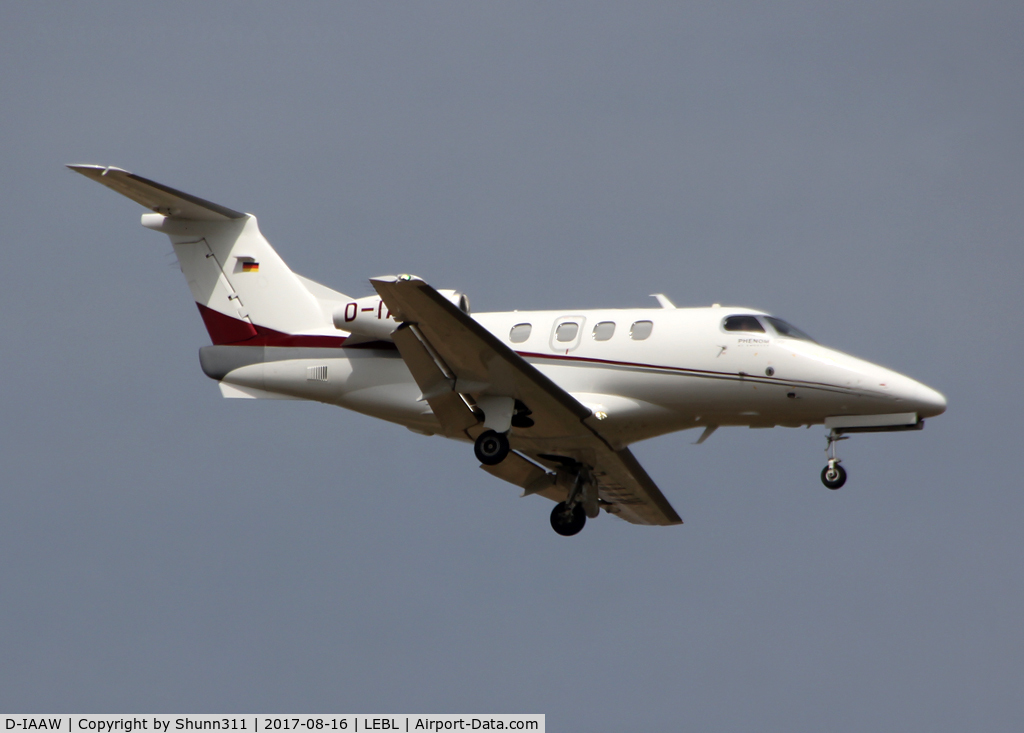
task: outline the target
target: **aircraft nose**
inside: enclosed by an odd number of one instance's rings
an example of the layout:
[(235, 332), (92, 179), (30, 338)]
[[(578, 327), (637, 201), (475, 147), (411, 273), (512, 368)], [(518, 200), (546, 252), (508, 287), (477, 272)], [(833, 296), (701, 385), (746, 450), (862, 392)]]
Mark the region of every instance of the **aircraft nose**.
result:
[(938, 391), (922, 385), (923, 390), (926, 394), (923, 403), (926, 407), (918, 410), (922, 418), (940, 415), (946, 411), (947, 403), (945, 396)]
[(910, 383), (904, 386), (904, 399), (912, 405), (921, 418), (932, 417), (939, 415), (945, 412), (947, 405), (946, 397), (939, 392), (923, 384), (909, 379)]

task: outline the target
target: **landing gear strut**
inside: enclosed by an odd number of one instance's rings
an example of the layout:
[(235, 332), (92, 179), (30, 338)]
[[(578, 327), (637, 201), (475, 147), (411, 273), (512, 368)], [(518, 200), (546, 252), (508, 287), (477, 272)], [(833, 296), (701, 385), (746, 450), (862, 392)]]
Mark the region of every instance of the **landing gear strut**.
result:
[(847, 478), (847, 474), (845, 470), (840, 464), (840, 460), (836, 454), (836, 448), (835, 444), (839, 441), (848, 438), (840, 435), (836, 430), (831, 430), (827, 439), (828, 443), (826, 450), (828, 456), (828, 460), (827, 464), (821, 473), (821, 478), (822, 482), (828, 489), (836, 490), (842, 487), (845, 483)]
[(499, 433), (492, 430), (488, 430), (478, 436), (475, 442), (474, 451), (477, 459), (484, 465), (497, 465), (505, 459), (510, 451), (509, 439), (505, 433)]
[(572, 487), (568, 494), (566, 501), (558, 503), (552, 511), (550, 519), (551, 525), (555, 532), (563, 536), (572, 536), (579, 533), (584, 527), (588, 518), (594, 518), (599, 515), (600, 501), (596, 485), (592, 479), (587, 468), (577, 462), (576, 467), (577, 473)]

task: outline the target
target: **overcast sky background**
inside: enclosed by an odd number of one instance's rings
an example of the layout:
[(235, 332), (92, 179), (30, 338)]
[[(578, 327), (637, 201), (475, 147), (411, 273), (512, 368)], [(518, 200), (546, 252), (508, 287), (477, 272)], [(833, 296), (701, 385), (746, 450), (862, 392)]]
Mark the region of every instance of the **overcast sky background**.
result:
[[(1024, 505), (1020, 461), (1024, 183), (1024, 6), (1019, 2), (727, 2), (679, 3), (5, 3), (0, 6), (0, 252), (0, 360), (0, 710), (51, 712), (541, 712), (552, 730), (617, 730), (640, 723), (701, 730), (1009, 730), (1024, 719)], [(371, 294), (367, 277), (406, 271), (469, 294), (475, 310), (655, 306), (648, 293), (665, 292), (679, 305), (740, 304), (775, 312), (830, 345), (899, 370), (945, 393), (950, 410), (920, 433), (858, 436), (840, 446), (851, 479), (840, 492), (823, 489), (824, 429), (721, 430), (700, 447), (691, 431), (635, 445), (634, 451), (687, 522), (680, 528), (640, 528), (603, 516), (570, 541), (550, 531), (550, 505), (480, 471), (469, 447), (314, 403), (225, 400), (200, 370), (196, 350), (209, 341), (164, 237), (139, 227), (140, 206), (62, 168), (74, 162), (112, 164), (258, 217), (264, 233), (294, 270), (353, 296)]]

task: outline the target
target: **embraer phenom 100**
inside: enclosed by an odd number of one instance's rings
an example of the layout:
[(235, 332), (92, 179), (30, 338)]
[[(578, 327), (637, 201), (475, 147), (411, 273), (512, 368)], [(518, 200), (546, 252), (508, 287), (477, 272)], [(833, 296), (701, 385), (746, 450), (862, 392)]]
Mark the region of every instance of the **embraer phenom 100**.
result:
[(720, 426), (791, 427), (825, 424), (828, 460), (820, 478), (828, 489), (839, 489), (847, 479), (835, 446), (847, 433), (919, 430), (925, 418), (942, 414), (947, 406), (943, 395), (901, 374), (822, 346), (785, 321), (753, 309), (730, 307), (677, 308), (663, 295), (656, 296), (661, 308), (470, 313), (468, 299), (457, 291), (437, 290), (410, 274), (370, 279), (376, 295), (354, 299), (292, 272), (259, 231), (256, 217), (197, 198), (111, 166), (71, 165), (74, 170), (153, 210), (142, 216), (142, 226), (168, 235), (213, 343), (199, 350), (203, 373), (217, 381), (224, 397), (316, 400), (407, 426), (415, 432), (473, 442), (476, 458), (486, 472), (556, 502), (549, 521), (556, 532), (569, 537), (604, 510), (637, 525), (681, 524), (680, 517), (628, 448), (631, 443), (675, 431), (700, 427), (700, 444)]

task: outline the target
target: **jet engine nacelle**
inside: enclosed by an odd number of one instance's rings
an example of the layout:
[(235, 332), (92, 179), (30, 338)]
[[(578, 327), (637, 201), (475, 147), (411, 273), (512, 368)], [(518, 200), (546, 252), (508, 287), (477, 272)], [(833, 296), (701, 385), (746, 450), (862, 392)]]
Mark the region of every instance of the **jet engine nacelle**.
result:
[(398, 324), (393, 317), (387, 307), (379, 296), (375, 295), (350, 301), (343, 306), (335, 310), (333, 314), (333, 321), (336, 328), (370, 340), (391, 340), (390, 335), (397, 328)]
[[(336, 328), (349, 332), (363, 340), (391, 340), (391, 333), (397, 328), (398, 324), (380, 297), (374, 295), (350, 301), (333, 312), (333, 322)], [(468, 315), (470, 311), (468, 296), (455, 290), (438, 290), (438, 292)]]
[(459, 308), (463, 313), (470, 314), (470, 306), (468, 296), (455, 290), (442, 290), (444, 289), (436, 291)]

